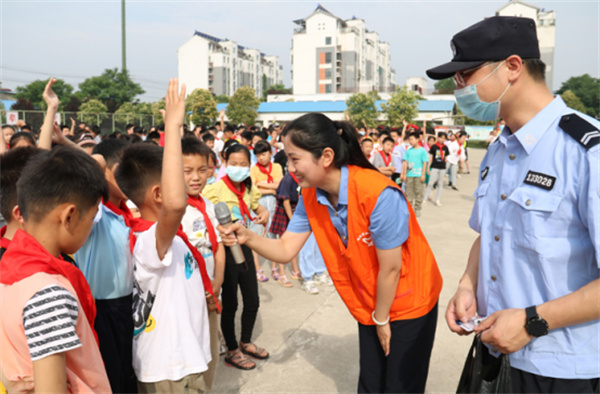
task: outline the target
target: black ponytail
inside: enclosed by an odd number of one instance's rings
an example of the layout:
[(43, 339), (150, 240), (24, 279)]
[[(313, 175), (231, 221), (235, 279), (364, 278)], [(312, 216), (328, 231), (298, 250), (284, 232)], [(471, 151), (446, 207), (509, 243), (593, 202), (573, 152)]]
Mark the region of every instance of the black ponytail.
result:
[(350, 123), (341, 121), (332, 121), (325, 115), (318, 113), (308, 113), (298, 118), (289, 124), (282, 133), (283, 137), (289, 136), (292, 143), (302, 149), (310, 152), (316, 160), (320, 158), (325, 148), (330, 148), (335, 152), (334, 164), (338, 169), (345, 165), (354, 165), (362, 168), (371, 169), (377, 171), (375, 167), (370, 163), (364, 155), (358, 141), (357, 131)]
[[(231, 154), (235, 153), (240, 152), (244, 153), (247, 157), (249, 163), (252, 164), (250, 152), (248, 148), (241, 144), (236, 141), (235, 143), (231, 143), (228, 148), (224, 148), (223, 153), (225, 162), (227, 162)], [(243, 181), (246, 187), (246, 190), (249, 194), (252, 187), (252, 181), (250, 176)], [(228, 140), (227, 142), (232, 141)]]

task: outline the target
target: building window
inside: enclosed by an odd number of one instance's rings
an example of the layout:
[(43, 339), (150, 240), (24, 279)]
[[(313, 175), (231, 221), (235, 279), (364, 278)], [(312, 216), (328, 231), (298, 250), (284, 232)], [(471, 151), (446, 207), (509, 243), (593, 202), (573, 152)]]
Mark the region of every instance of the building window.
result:
[(331, 37), (326, 37), (325, 40), (325, 45), (331, 45)]
[(325, 52), (325, 62), (326, 64), (330, 64), (332, 61), (332, 56), (331, 52), (327, 52), (326, 54)]
[(325, 79), (331, 79), (331, 69), (327, 68), (329, 69), (325, 69)]
[(332, 85), (330, 84), (326, 84), (325, 87), (325, 93), (331, 93), (332, 91)]

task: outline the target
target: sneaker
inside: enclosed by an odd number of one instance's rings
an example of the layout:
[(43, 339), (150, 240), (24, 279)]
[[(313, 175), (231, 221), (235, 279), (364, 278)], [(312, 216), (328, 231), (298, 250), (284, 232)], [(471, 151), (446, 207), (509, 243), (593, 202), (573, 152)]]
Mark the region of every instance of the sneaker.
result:
[(325, 273), (319, 274), (315, 274), (314, 277), (314, 281), (318, 284), (320, 284), (328, 286), (332, 286), (333, 284), (332, 280), (327, 273), (323, 272)]
[(227, 351), (227, 347), (222, 344), (220, 344), (219, 353), (220, 355), (224, 355)]
[(442, 206), (441, 202), (438, 200), (435, 202), (435, 205), (439, 207), (440, 206)]
[(308, 280), (310, 281), (304, 281), (304, 282), (301, 287), (301, 288), (309, 294), (313, 294), (314, 295), (319, 293), (319, 291), (314, 281), (312, 280)]
[(451, 186), (451, 189), (456, 191), (460, 191), (459, 190), (457, 187), (453, 186)]

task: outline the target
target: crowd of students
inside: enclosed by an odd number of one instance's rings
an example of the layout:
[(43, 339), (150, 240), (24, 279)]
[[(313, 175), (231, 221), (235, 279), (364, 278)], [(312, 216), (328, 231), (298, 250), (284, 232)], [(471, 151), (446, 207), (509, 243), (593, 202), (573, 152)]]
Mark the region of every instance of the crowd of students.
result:
[[(53, 123), (60, 102), (52, 89), (55, 80), (51, 78), (43, 94), (48, 110), (39, 134), (21, 120), (15, 127), (4, 124), (0, 137), (2, 204), (2, 248), (0, 298), (4, 312), (1, 318), (2, 382), (9, 392), (35, 390), (86, 392), (210, 392), (220, 354), (225, 353), (225, 364), (244, 370), (256, 368), (256, 360), (268, 359), (269, 353), (252, 342), (252, 333), (259, 307), (258, 283), (269, 279), (261, 270), (257, 253), (242, 245), (245, 262), (237, 265), (229, 248), (222, 245), (213, 204), (225, 201), (232, 213), (232, 219), (241, 221), (259, 235), (276, 238), (285, 232), (299, 198), (300, 189), (294, 175), (289, 173), (278, 124), (266, 129), (226, 126), (222, 117), (213, 127), (188, 129), (183, 118), (185, 87), (178, 93), (176, 80), (169, 83), (163, 125), (147, 130), (128, 124), (123, 132), (102, 136), (98, 127), (72, 121), (70, 128)], [(315, 241), (293, 258), (290, 279), (283, 264), (270, 263), (273, 277), (282, 287), (293, 287), (292, 280), (302, 280), (302, 288), (310, 294), (318, 293), (317, 284), (332, 286)], [(238, 303), (238, 287), (243, 297), (241, 336), (238, 341), (234, 322)]]
[[(275, 240), (286, 232), (300, 198), (300, 181), (288, 168), (288, 159), (283, 149), (283, 126), (275, 124), (263, 129), (225, 124), (223, 111), (215, 126), (190, 129), (184, 124), (184, 87), (179, 92), (176, 79), (169, 82), (163, 124), (148, 130), (128, 124), (123, 132), (102, 136), (98, 127), (72, 121), (70, 128), (53, 123), (60, 102), (52, 90), (54, 79), (50, 79), (43, 96), (48, 108), (39, 136), (25, 123), (3, 127), (0, 144), (2, 156), (2, 215), (7, 224), (2, 229), (2, 248), (0, 296), (4, 313), (1, 319), (2, 382), (12, 390), (49, 389), (76, 392), (210, 392), (220, 354), (225, 353), (225, 364), (244, 370), (256, 368), (256, 361), (268, 358), (270, 353), (251, 341), (259, 306), (258, 284), (267, 280), (257, 252), (241, 244), (245, 263), (237, 264), (230, 248), (223, 245), (213, 204), (225, 201), (233, 218), (259, 236)], [(417, 218), (434, 182), (438, 189), (438, 206), (445, 172), (450, 173), (450, 186), (455, 188), (456, 167), (466, 159), (463, 132), (446, 142), (446, 134), (439, 133), (437, 141), (406, 122), (402, 131), (394, 129), (372, 130), (368, 136), (362, 128), (356, 135), (365, 157), (374, 168), (404, 188)], [(311, 234), (291, 260), (290, 278), (281, 262), (269, 262), (272, 278), (284, 287), (292, 287), (294, 279), (302, 282), (301, 288), (309, 294), (318, 294), (318, 285), (333, 286), (315, 236)], [(243, 306), (239, 341), (234, 324), (240, 289)]]
[[(402, 129), (392, 129), (388, 128), (372, 129), (361, 128), (358, 133), (363, 153), (378, 170), (403, 187), (417, 217), (421, 215), (422, 207), (429, 201), (440, 207), (445, 175), (448, 175), (448, 187), (458, 192), (456, 183), (460, 173), (470, 174), (467, 149), (467, 134), (463, 131), (455, 132), (438, 132), (436, 137), (433, 130), (429, 129), (425, 125), (420, 128), (405, 121)], [(433, 200), (429, 195), (435, 187), (438, 196)]]

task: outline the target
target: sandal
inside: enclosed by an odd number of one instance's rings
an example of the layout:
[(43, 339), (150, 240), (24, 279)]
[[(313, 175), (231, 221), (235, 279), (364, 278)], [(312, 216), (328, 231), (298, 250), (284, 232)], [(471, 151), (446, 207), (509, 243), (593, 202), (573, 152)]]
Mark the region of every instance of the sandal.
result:
[[(269, 354), (265, 349), (261, 348), (256, 345), (251, 343), (247, 344), (240, 342), (240, 348), (242, 352), (246, 355), (247, 355), (256, 359), (263, 360), (269, 358)], [(254, 351), (251, 351), (247, 349), (252, 346), (254, 347)]]
[(272, 276), (274, 280), (278, 280), (280, 276), (279, 274), (279, 270), (276, 268), (272, 268)]
[(286, 287), (291, 287), (293, 286), (292, 282), (288, 279), (286, 275), (283, 275), (279, 277), (278, 282), (281, 286)]
[(230, 366), (243, 370), (251, 370), (256, 368), (256, 364), (252, 361), (246, 357), (242, 353), (238, 348), (234, 353), (228, 354), (225, 358), (225, 363)]
[(256, 272), (257, 280), (260, 282), (265, 282), (269, 280), (269, 278), (265, 275), (264, 274), (263, 270), (259, 270)]
[(292, 271), (291, 274), (291, 278), (297, 280), (301, 280), (302, 278), (301, 271)]

